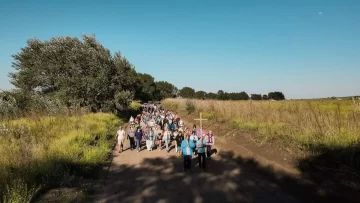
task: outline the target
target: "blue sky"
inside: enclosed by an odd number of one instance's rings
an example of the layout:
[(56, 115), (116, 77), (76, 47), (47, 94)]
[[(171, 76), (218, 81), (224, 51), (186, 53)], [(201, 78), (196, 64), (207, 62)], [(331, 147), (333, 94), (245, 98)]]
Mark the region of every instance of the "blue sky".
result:
[(20, 48), (26, 46), (26, 41), (32, 37), (47, 40), (54, 36), (74, 36), (81, 37), (81, 33), (94, 34), (99, 41), (113, 52), (119, 51), (135, 65), (137, 71), (151, 74), (158, 80), (167, 80), (178, 87), (191, 86), (197, 90), (214, 91), (220, 90), (229, 91), (245, 91), (249, 93), (267, 93), (271, 91), (282, 91), (287, 98), (307, 98), (337, 96), (360, 95), (360, 0), (285, 0), (281, 1), (271, 0), (239, 0), (235, 1), (191, 0), (174, 1), (164, 0), (144, 0), (68, 1), (18, 1), (0, 0), (0, 89), (8, 89), (12, 88), (7, 74), (15, 70), (11, 68), (12, 54), (19, 52)]

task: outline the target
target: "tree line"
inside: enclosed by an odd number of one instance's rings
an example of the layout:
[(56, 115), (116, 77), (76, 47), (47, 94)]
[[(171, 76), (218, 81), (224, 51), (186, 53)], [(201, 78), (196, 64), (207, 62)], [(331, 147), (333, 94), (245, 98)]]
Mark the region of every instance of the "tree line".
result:
[(120, 111), (126, 108), (132, 100), (148, 101), (180, 96), (186, 98), (233, 100), (246, 100), (250, 98), (254, 100), (267, 99), (285, 99), (284, 95), (280, 92), (273, 92), (266, 95), (249, 95), (245, 92), (233, 93), (228, 93), (221, 90), (216, 93), (208, 93), (204, 91), (196, 91), (189, 87), (185, 87), (179, 90), (176, 86), (166, 81), (157, 81), (149, 74), (136, 72), (134, 67), (119, 51), (113, 54), (96, 40), (94, 36), (83, 35), (82, 40), (76, 37), (54, 37), (46, 41), (42, 41), (32, 38), (27, 41), (27, 46), (21, 49), (20, 52), (12, 56), (14, 60), (12, 66), (16, 71), (9, 74), (11, 83), (16, 87), (16, 91), (0, 93), (0, 104), (8, 103), (16, 98), (32, 98), (24, 96), (14, 96), (14, 94), (32, 95), (36, 94), (49, 100), (55, 100), (60, 102), (69, 107), (75, 106), (80, 107), (87, 107), (94, 111)]
[(208, 93), (204, 91), (195, 91), (193, 88), (189, 87), (185, 87), (181, 89), (180, 88), (178, 96), (185, 98), (207, 99), (228, 100), (250, 100), (248, 99), (255, 100), (284, 100), (285, 98), (284, 94), (281, 92), (270, 92), (267, 94), (261, 95), (263, 94), (252, 94), (250, 95), (243, 91), (241, 92), (233, 92), (229, 93), (222, 90), (220, 90), (216, 93), (210, 92)]

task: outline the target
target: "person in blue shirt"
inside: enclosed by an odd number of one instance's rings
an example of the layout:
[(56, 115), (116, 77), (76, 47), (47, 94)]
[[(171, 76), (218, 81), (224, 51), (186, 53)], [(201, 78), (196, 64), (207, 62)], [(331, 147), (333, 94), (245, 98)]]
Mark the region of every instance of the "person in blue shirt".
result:
[(184, 164), (184, 171), (191, 171), (191, 160), (193, 152), (193, 150), (195, 147), (195, 143), (192, 141), (190, 141), (189, 136), (187, 133), (185, 136), (185, 139), (182, 141), (181, 146), (183, 156)]
[(196, 144), (198, 157), (198, 161), (200, 169), (202, 169), (204, 172), (206, 169), (206, 161), (205, 150), (207, 146), (207, 142), (205, 138), (205, 135), (202, 135), (199, 140), (197, 140)]

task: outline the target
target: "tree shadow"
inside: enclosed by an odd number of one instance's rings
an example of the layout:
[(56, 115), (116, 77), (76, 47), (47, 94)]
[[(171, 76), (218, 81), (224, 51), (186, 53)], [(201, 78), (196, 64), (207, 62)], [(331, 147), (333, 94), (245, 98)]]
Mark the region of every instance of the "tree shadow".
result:
[(318, 152), (317, 155), (310, 156), (299, 161), (298, 167), (300, 170), (304, 179), (309, 179), (316, 183), (328, 193), (336, 193), (349, 198), (360, 201), (360, 146), (353, 145), (355, 146), (343, 148), (342, 147), (336, 148), (328, 148), (324, 146), (311, 146), (314, 151)]
[[(191, 173), (187, 173), (183, 172), (183, 159), (173, 156), (166, 158), (146, 158), (140, 164), (133, 166), (124, 164), (115, 166), (110, 170), (108, 178), (102, 194), (91, 200), (91, 202), (187, 202), (274, 202), (348, 202), (350, 201), (329, 193), (323, 193), (318, 186), (281, 172), (275, 171), (270, 167), (266, 167), (259, 164), (256, 160), (239, 156), (235, 157), (233, 151), (219, 151), (212, 159), (207, 159), (207, 171), (203, 172), (196, 166), (197, 158), (192, 159), (192, 165), (193, 169)], [(133, 156), (130, 152), (128, 156)]]

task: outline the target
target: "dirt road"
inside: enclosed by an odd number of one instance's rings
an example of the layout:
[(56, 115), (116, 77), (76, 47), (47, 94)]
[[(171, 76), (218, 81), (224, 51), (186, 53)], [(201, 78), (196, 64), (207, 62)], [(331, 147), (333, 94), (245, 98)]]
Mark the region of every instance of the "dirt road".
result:
[[(192, 159), (193, 169), (191, 173), (182, 172), (182, 159), (178, 157), (174, 148), (168, 153), (164, 150), (147, 151), (145, 147), (140, 152), (128, 150), (120, 153), (113, 151), (113, 159), (106, 182), (101, 192), (94, 200), (94, 202), (152, 202), (194, 202), (198, 203), (205, 202), (274, 202), (278, 203), (283, 202), (316, 202), (323, 200), (316, 196), (310, 195), (308, 191), (314, 189), (297, 182), (296, 180), (281, 174), (275, 174), (271, 169), (260, 166), (255, 160), (246, 158), (236, 157), (233, 151), (224, 148), (224, 144), (220, 139), (216, 147), (217, 153), (213, 155), (211, 160), (207, 160), (207, 172), (201, 172), (196, 164), (198, 159)], [(125, 147), (128, 148), (129, 144), (127, 141)]]

